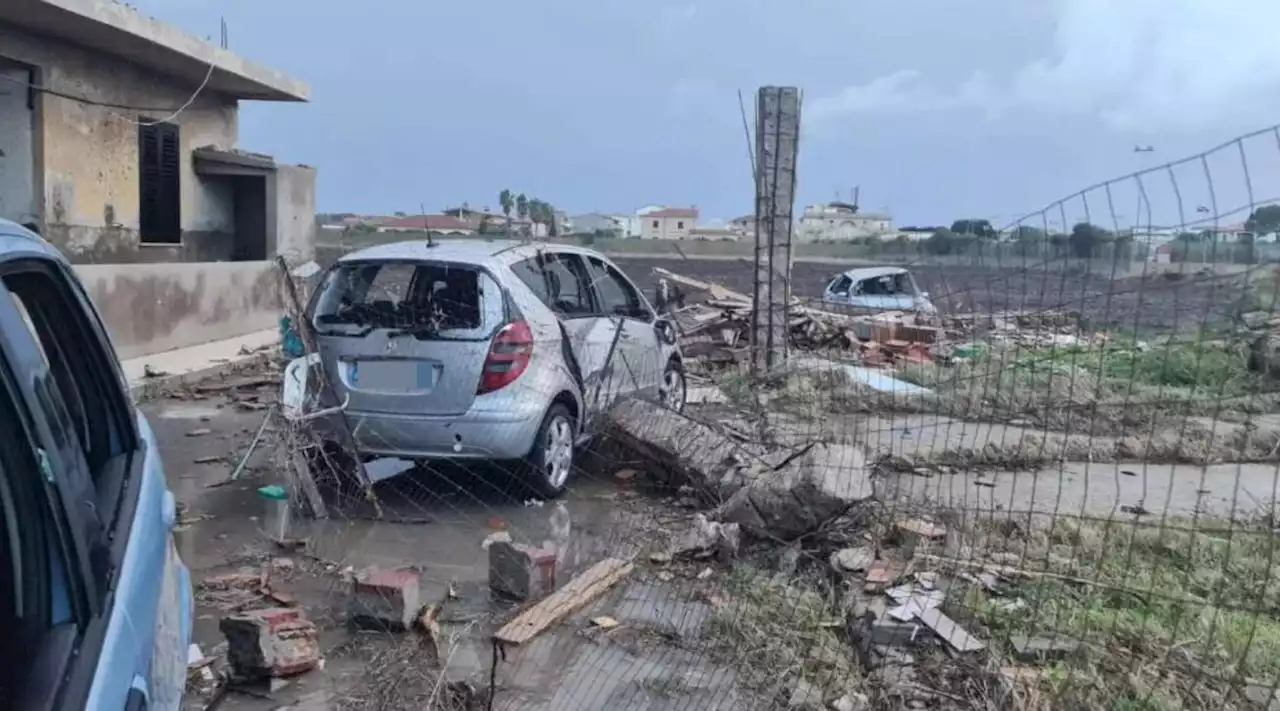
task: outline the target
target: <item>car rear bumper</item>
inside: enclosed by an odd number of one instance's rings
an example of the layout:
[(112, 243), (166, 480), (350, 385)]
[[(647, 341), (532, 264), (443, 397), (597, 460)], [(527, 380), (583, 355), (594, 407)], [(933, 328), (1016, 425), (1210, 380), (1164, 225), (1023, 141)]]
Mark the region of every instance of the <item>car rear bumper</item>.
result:
[[(524, 457), (531, 449), (545, 411), (523, 408), (518, 411), (472, 411), (462, 415), (430, 416), (346, 411), (345, 415), (363, 455), (409, 459), (451, 458), (456, 459), (516, 459)], [(308, 421), (311, 432), (323, 439), (341, 441), (341, 414)]]

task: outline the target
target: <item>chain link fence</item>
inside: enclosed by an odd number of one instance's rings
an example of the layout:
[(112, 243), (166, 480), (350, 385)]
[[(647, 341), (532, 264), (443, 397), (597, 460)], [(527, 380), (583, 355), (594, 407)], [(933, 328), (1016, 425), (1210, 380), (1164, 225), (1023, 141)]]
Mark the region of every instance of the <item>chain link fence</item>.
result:
[[(358, 316), (307, 319), (301, 311), (316, 283), (287, 283), (286, 302), (302, 348), (323, 367), (264, 366), (265, 388), (249, 400), (237, 381), (221, 389), (233, 403), (270, 403), (282, 377), (286, 403), (267, 405), (263, 427), (239, 427), (237, 441), (254, 443), (231, 479), (247, 489), (241, 510), (266, 506), (236, 555), (198, 569), (199, 611), (208, 620), (258, 615), (257, 658), (213, 636), (192, 669), (191, 703), (237, 708), (430, 709), (1267, 709), (1280, 676), (1280, 585), (1274, 571), (1280, 420), (1275, 374), (1280, 346), (1274, 303), (1280, 280), (1268, 257), (1280, 224), (1267, 198), (1280, 194), (1280, 133), (1268, 128), (1188, 159), (1091, 187), (1026, 217), (1000, 235), (955, 234), (905, 250), (881, 270), (799, 260), (793, 267), (792, 356), (786, 368), (755, 378), (748, 371), (751, 266), (745, 261), (618, 256), (614, 261), (660, 304), (682, 347), (676, 361), (622, 343), (637, 314), (588, 306), (614, 298), (590, 270), (549, 276), (543, 255), (532, 282), (560, 315), (560, 329), (503, 340), (490, 333), (434, 352), (436, 373), (469, 373), (458, 401), (442, 405), (422, 394), (450, 384), (406, 370), (407, 385), (365, 398), (350, 364), (391, 357), (355, 347), (378, 327), (403, 330), (407, 348), (487, 328), (485, 304), (500, 293), (481, 278), (464, 283), (445, 273), (380, 282), (370, 274), (344, 304)], [(513, 412), (527, 401), (579, 428), (567, 490), (556, 497), (557, 433), (540, 414), (528, 458), (508, 457), (504, 429), (477, 430), (466, 419), (491, 371)], [(291, 609), (310, 622), (292, 637), (261, 621), (261, 609)], [(516, 371), (527, 348), (564, 356), (533, 362), (567, 371), (554, 378)], [(390, 461), (384, 454), (436, 451), (443, 435), (456, 460)], [(247, 490), (280, 484), (293, 515), (283, 524), (270, 496)], [(484, 374), (467, 371), (464, 355), (486, 362)]]

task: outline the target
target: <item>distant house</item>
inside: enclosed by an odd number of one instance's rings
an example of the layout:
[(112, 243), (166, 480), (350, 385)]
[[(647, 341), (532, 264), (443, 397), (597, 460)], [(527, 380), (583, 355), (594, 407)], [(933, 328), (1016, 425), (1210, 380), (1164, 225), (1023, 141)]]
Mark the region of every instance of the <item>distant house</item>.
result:
[(1237, 243), (1254, 237), (1254, 233), (1246, 229), (1244, 224), (1236, 223), (1203, 229), (1200, 233), (1204, 241), (1218, 243)]
[(451, 215), (434, 214), (401, 217), (389, 220), (377, 227), (377, 232), (429, 232), (450, 235), (462, 236), (475, 234), (477, 230), (473, 229), (470, 224)]
[(678, 240), (688, 239), (698, 217), (698, 211), (696, 207), (688, 208), (665, 208), (654, 211), (648, 212), (641, 217), (642, 238), (647, 239)]
[(620, 213), (610, 215), (622, 226), (625, 237), (638, 238), (643, 236), (643, 217), (651, 213), (665, 209), (664, 206), (651, 204), (639, 208), (629, 213)]
[(496, 213), (488, 208), (482, 208), (478, 210), (471, 209), (465, 202), (457, 208), (446, 208), (441, 212), (449, 217), (459, 219), (469, 227), (477, 232), (499, 232), (507, 228), (507, 217), (501, 213)]
[(813, 242), (824, 241), (845, 241), (893, 232), (893, 221), (889, 215), (880, 213), (862, 213), (856, 205), (838, 202), (806, 206), (800, 219), (796, 235), (799, 241)]
[(626, 232), (624, 224), (615, 216), (599, 213), (588, 213), (571, 217), (573, 233), (582, 234), (610, 233), (620, 237), (625, 236)]

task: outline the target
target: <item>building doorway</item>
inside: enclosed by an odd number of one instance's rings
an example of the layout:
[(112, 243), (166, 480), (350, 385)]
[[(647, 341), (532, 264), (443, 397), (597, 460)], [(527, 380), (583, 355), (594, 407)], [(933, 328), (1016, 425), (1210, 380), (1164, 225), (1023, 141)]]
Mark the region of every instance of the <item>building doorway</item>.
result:
[(0, 58), (0, 217), (31, 227), (38, 227), (39, 219), (35, 176), (34, 125), (34, 94), (35, 74), (32, 68)]

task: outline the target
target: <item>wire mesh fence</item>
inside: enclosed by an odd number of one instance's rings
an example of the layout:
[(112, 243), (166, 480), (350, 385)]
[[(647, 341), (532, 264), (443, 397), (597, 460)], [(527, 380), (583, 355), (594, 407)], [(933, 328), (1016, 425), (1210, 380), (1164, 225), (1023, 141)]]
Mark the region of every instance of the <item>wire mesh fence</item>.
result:
[[(227, 522), (228, 539), (207, 538), (194, 503), (187, 507), (188, 549), (221, 544), (227, 555), (198, 566), (198, 613), (210, 621), (249, 617), (252, 641), (211, 638), (192, 670), (192, 703), (220, 702), (224, 708), (527, 709), (1266, 708), (1280, 678), (1280, 588), (1274, 572), (1280, 405), (1275, 386), (1278, 272), (1266, 259), (1280, 225), (1267, 197), (1280, 195), (1280, 134), (1269, 128), (1189, 159), (1090, 187), (1001, 231), (945, 231), (905, 248), (881, 270), (799, 261), (792, 267), (791, 362), (756, 378), (747, 369), (751, 265), (730, 260), (613, 259), (663, 310), (655, 317), (627, 281), (580, 249), (476, 241), (380, 252), (286, 297), (303, 359), (193, 392), (230, 401), (239, 452), (231, 481), (199, 496), (231, 496), (239, 518), (260, 517), (246, 532)], [(273, 628), (261, 610), (294, 610), (312, 625)], [(259, 485), (280, 484), (292, 505), (285, 521)]]

